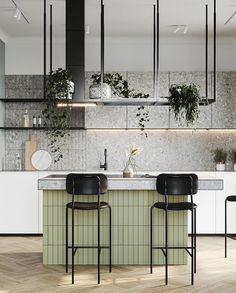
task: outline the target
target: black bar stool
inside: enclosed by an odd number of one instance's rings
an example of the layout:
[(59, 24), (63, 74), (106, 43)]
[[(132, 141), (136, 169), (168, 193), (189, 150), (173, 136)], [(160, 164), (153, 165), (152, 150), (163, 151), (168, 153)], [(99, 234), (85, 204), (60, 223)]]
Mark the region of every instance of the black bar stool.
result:
[[(98, 284), (100, 284), (100, 257), (101, 249), (105, 248), (109, 249), (109, 273), (112, 269), (111, 252), (111, 209), (110, 205), (106, 202), (100, 202), (100, 195), (107, 192), (107, 177), (103, 174), (68, 174), (66, 178), (66, 192), (72, 195), (72, 202), (67, 203), (66, 208), (66, 272), (68, 272), (68, 248), (72, 249), (72, 284), (74, 284), (74, 258), (75, 254), (78, 249), (89, 248), (96, 248), (98, 253)], [(75, 245), (74, 240), (74, 210), (82, 210), (84, 211), (97, 210), (97, 214), (98, 240), (97, 246), (81, 246)], [(101, 245), (100, 240), (100, 210), (105, 208), (109, 208), (109, 246)], [(77, 195), (97, 195), (97, 202), (78, 202), (74, 200)], [(72, 211), (72, 233), (71, 246), (68, 245), (68, 211), (70, 208)]]
[[(160, 249), (164, 255), (165, 259), (165, 284), (168, 285), (168, 249), (184, 249), (191, 257), (191, 284), (194, 285), (194, 274), (196, 271), (196, 211), (197, 205), (193, 203), (193, 194), (196, 194), (198, 191), (198, 178), (196, 174), (161, 174), (157, 176), (156, 185), (156, 191), (165, 197), (165, 202), (157, 202), (151, 207), (150, 212), (150, 273), (152, 273), (153, 263), (153, 249)], [(191, 210), (191, 246), (183, 247), (178, 247), (168, 246), (168, 211), (183, 211), (186, 210)], [(161, 209), (165, 211), (165, 246), (154, 246), (153, 241), (153, 208)], [(168, 203), (168, 195), (177, 196), (190, 195), (190, 202)]]
[(227, 258), (227, 237), (232, 238), (230, 239), (236, 240), (236, 238), (232, 236), (229, 236), (227, 233), (227, 204), (228, 200), (230, 202), (236, 202), (236, 195), (232, 195), (228, 196), (225, 200), (225, 258)]

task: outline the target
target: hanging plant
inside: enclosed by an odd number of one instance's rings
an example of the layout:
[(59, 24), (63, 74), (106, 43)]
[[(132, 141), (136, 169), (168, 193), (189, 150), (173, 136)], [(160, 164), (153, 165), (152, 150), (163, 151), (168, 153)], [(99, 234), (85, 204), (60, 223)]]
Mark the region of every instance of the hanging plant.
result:
[[(111, 88), (113, 94), (123, 98), (144, 99), (145, 99), (149, 98), (149, 94), (145, 94), (140, 92), (136, 92), (134, 89), (130, 89), (127, 80), (123, 79), (122, 75), (118, 73), (106, 73), (103, 78), (103, 82), (104, 84), (108, 84)], [(145, 124), (150, 121), (149, 116), (149, 111), (143, 106), (138, 106), (138, 111), (136, 115), (139, 119), (139, 120), (138, 124), (141, 131), (144, 132), (145, 130)], [(92, 78), (93, 84), (100, 84), (101, 82), (101, 74), (93, 74), (91, 78)], [(147, 134), (145, 131), (145, 135), (147, 138)]]
[(185, 84), (181, 85), (177, 85), (175, 84), (171, 85), (170, 90), (169, 88), (170, 96), (166, 98), (168, 99), (171, 108), (174, 113), (174, 114), (176, 121), (180, 121), (182, 117), (186, 120), (187, 126), (191, 125), (197, 120), (199, 116), (200, 110), (199, 104), (202, 100), (199, 93), (199, 87), (192, 83), (193, 84), (187, 85)]
[[(69, 134), (68, 130), (70, 121), (70, 108), (68, 102), (71, 89), (72, 76), (67, 70), (60, 68), (55, 71), (50, 72), (47, 79), (45, 107), (42, 113), (43, 113), (45, 132), (48, 138), (48, 146), (50, 150), (54, 157), (54, 163), (58, 162), (63, 158), (62, 147), (65, 143), (65, 136)], [(59, 102), (63, 107), (57, 107)]]

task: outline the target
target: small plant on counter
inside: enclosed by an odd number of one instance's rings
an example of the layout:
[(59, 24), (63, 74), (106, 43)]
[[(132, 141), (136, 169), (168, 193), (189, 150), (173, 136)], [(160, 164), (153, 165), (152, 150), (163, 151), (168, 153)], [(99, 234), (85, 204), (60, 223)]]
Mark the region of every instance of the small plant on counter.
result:
[(136, 172), (136, 167), (137, 167), (136, 163), (135, 158), (140, 152), (141, 154), (142, 149), (140, 148), (138, 148), (133, 145), (127, 149), (125, 153), (126, 153), (126, 157), (125, 166), (123, 173), (123, 177), (133, 177), (134, 173), (135, 170)]
[(199, 104), (202, 100), (199, 93), (199, 87), (192, 83), (193, 84), (187, 85), (186, 84), (180, 85), (172, 84), (169, 90), (171, 96), (167, 97), (167, 98), (170, 104), (170, 106), (174, 114), (176, 121), (180, 121), (181, 119), (182, 118), (186, 120), (187, 126), (191, 125), (198, 119), (200, 111)]
[[(147, 99), (151, 95), (138, 92), (131, 88), (130, 90), (127, 80), (123, 79), (122, 75), (118, 73), (105, 73), (103, 79), (103, 83), (106, 84), (110, 86), (113, 93), (115, 95), (122, 98), (143, 99)], [(140, 129), (145, 135), (147, 138), (147, 134), (145, 131), (145, 124), (150, 121), (149, 115), (149, 111), (144, 108), (146, 107), (142, 106), (139, 106), (137, 110), (138, 110), (137, 115), (135, 116), (139, 118), (138, 125)], [(93, 74), (92, 76), (93, 84), (100, 84), (101, 82), (101, 74)]]
[(225, 151), (221, 148), (218, 148), (213, 151), (214, 157), (214, 161), (216, 164), (216, 170), (219, 171), (224, 171), (225, 169), (225, 163), (227, 159), (227, 152)]
[[(72, 76), (67, 70), (60, 68), (55, 71), (50, 72), (48, 76), (47, 75), (46, 94), (45, 107), (42, 113), (43, 113), (45, 131), (49, 141), (48, 144), (50, 150), (53, 155), (54, 159), (54, 163), (60, 161), (63, 157), (62, 151), (62, 147), (65, 143), (64, 137), (69, 134), (68, 129), (69, 129), (70, 115), (70, 108), (68, 104), (69, 96), (71, 89)], [(61, 107), (58, 107), (59, 102)]]

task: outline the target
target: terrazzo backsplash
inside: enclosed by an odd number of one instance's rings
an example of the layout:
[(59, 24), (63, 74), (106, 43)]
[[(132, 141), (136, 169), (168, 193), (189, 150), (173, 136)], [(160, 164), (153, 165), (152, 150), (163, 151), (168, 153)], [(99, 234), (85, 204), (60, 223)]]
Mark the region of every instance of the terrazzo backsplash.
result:
[[(199, 130), (175, 130), (170, 128), (186, 127), (183, 122), (181, 127), (174, 119), (167, 106), (163, 107), (148, 107), (150, 118), (150, 122), (146, 125), (148, 129), (148, 138), (138, 130), (137, 107), (133, 106), (101, 106), (74, 111), (72, 115), (72, 126), (85, 127), (87, 130), (70, 130), (63, 151), (63, 159), (57, 163), (51, 165), (50, 170), (99, 170), (100, 163), (104, 161), (103, 151), (106, 147), (108, 151), (108, 170), (120, 170), (124, 169), (125, 150), (132, 144), (142, 148), (142, 152), (137, 158), (137, 165), (139, 171), (152, 170), (170, 171), (174, 170), (183, 171), (211, 171), (215, 168), (213, 160), (212, 150), (217, 147), (221, 147), (228, 151), (236, 147), (236, 131), (229, 128), (236, 128), (236, 72), (222, 72), (217, 75), (217, 102), (209, 106), (201, 107), (201, 112), (198, 122), (193, 126)], [(5, 156), (1, 164), (4, 170), (16, 170), (16, 158), (18, 153), (24, 163), (24, 144), (31, 135), (35, 135), (42, 149), (48, 149), (47, 138), (43, 130), (5, 130), (0, 138), (5, 140)], [(6, 76), (6, 98), (42, 98), (42, 76), (18, 76)], [(5, 103), (5, 127), (22, 126), (23, 111), (28, 110), (31, 122), (33, 116), (41, 115), (43, 105), (39, 103)], [(168, 94), (169, 83), (192, 82), (204, 84), (204, 73), (187, 73), (161, 73), (160, 88), (163, 96)], [(138, 72), (127, 73), (122, 73), (132, 85), (133, 88), (146, 92), (150, 91), (150, 73)], [(86, 94), (91, 83), (90, 77), (93, 72), (88, 72), (86, 76)], [(227, 162), (227, 170), (232, 169), (232, 164)], [(222, 128), (219, 130), (206, 130), (206, 128)], [(22, 163), (22, 170), (25, 165)]]

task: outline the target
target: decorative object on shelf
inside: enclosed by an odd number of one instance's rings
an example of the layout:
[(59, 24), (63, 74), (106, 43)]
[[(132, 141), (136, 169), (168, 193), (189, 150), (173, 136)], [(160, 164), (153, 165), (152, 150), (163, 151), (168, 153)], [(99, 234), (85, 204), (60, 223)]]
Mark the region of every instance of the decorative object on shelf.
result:
[(30, 171), (35, 170), (35, 169), (31, 162), (31, 158), (33, 154), (34, 153), (39, 149), (39, 145), (38, 141), (34, 135), (31, 135), (30, 138), (30, 140), (25, 142), (25, 170)]
[[(118, 73), (106, 73), (103, 77), (103, 85), (107, 85), (110, 86), (112, 93), (117, 96), (121, 98), (143, 99), (145, 99), (149, 98), (149, 94), (145, 94), (141, 92), (137, 92), (133, 89), (130, 89), (127, 80), (123, 79), (122, 75)], [(145, 124), (145, 123), (149, 122), (149, 111), (144, 108), (146, 107), (142, 106), (138, 106), (138, 111), (136, 115), (139, 119), (138, 125), (141, 131), (145, 131)], [(91, 78), (93, 81), (93, 85), (89, 88), (97, 86), (101, 93), (101, 74), (93, 74)], [(147, 137), (147, 133), (145, 132), (145, 136)]]
[(52, 158), (50, 154), (50, 153), (44, 150), (39, 150), (35, 152), (34, 152), (31, 158), (31, 163), (33, 167), (37, 170), (47, 170), (50, 166), (52, 162)]
[(23, 116), (23, 123), (24, 127), (29, 127), (29, 117), (28, 110), (26, 109)]
[(141, 148), (137, 148), (133, 145), (134, 146), (129, 147), (127, 151), (126, 149), (126, 158), (125, 167), (123, 171), (123, 177), (126, 178), (132, 178), (134, 174), (134, 171), (136, 171), (136, 167), (137, 167), (136, 163), (135, 158), (142, 150)]
[(37, 127), (40, 128), (42, 127), (42, 119), (40, 115), (39, 114), (38, 119)]
[[(72, 77), (68, 70), (60, 68), (55, 71), (51, 71), (47, 78), (46, 96), (45, 103), (45, 107), (42, 113), (43, 115), (44, 123), (46, 134), (49, 140), (49, 148), (54, 157), (54, 163), (60, 161), (63, 157), (62, 151), (62, 147), (65, 143), (64, 137), (69, 134), (68, 129), (69, 129), (70, 115), (70, 107), (68, 103), (69, 98), (68, 94), (71, 88)], [(63, 107), (57, 107), (57, 105), (60, 101), (60, 104), (64, 103), (66, 105)]]
[(233, 170), (236, 171), (236, 149), (232, 149), (234, 150), (231, 150), (230, 155), (231, 162), (233, 163)]
[(216, 171), (225, 171), (225, 163), (227, 159), (227, 152), (225, 151), (221, 148), (218, 148), (213, 151), (214, 157), (214, 161), (216, 164)]
[[(93, 83), (89, 88), (89, 98), (92, 99), (100, 99), (101, 97), (101, 85), (99, 84)], [(106, 84), (103, 84), (102, 93), (102, 97), (105, 99), (110, 99), (111, 97), (111, 89), (110, 85)]]
[(36, 116), (33, 116), (33, 128), (36, 128), (37, 126), (37, 120)]
[(174, 84), (169, 88), (170, 96), (168, 97), (167, 98), (170, 104), (170, 106), (174, 114), (175, 118), (176, 121), (180, 121), (181, 119), (182, 118), (186, 120), (187, 126), (192, 125), (198, 119), (200, 111), (200, 109), (199, 105), (201, 101), (201, 98), (199, 92), (199, 87), (192, 83), (192, 84), (188, 85), (184, 84), (182, 85), (178, 85)]

